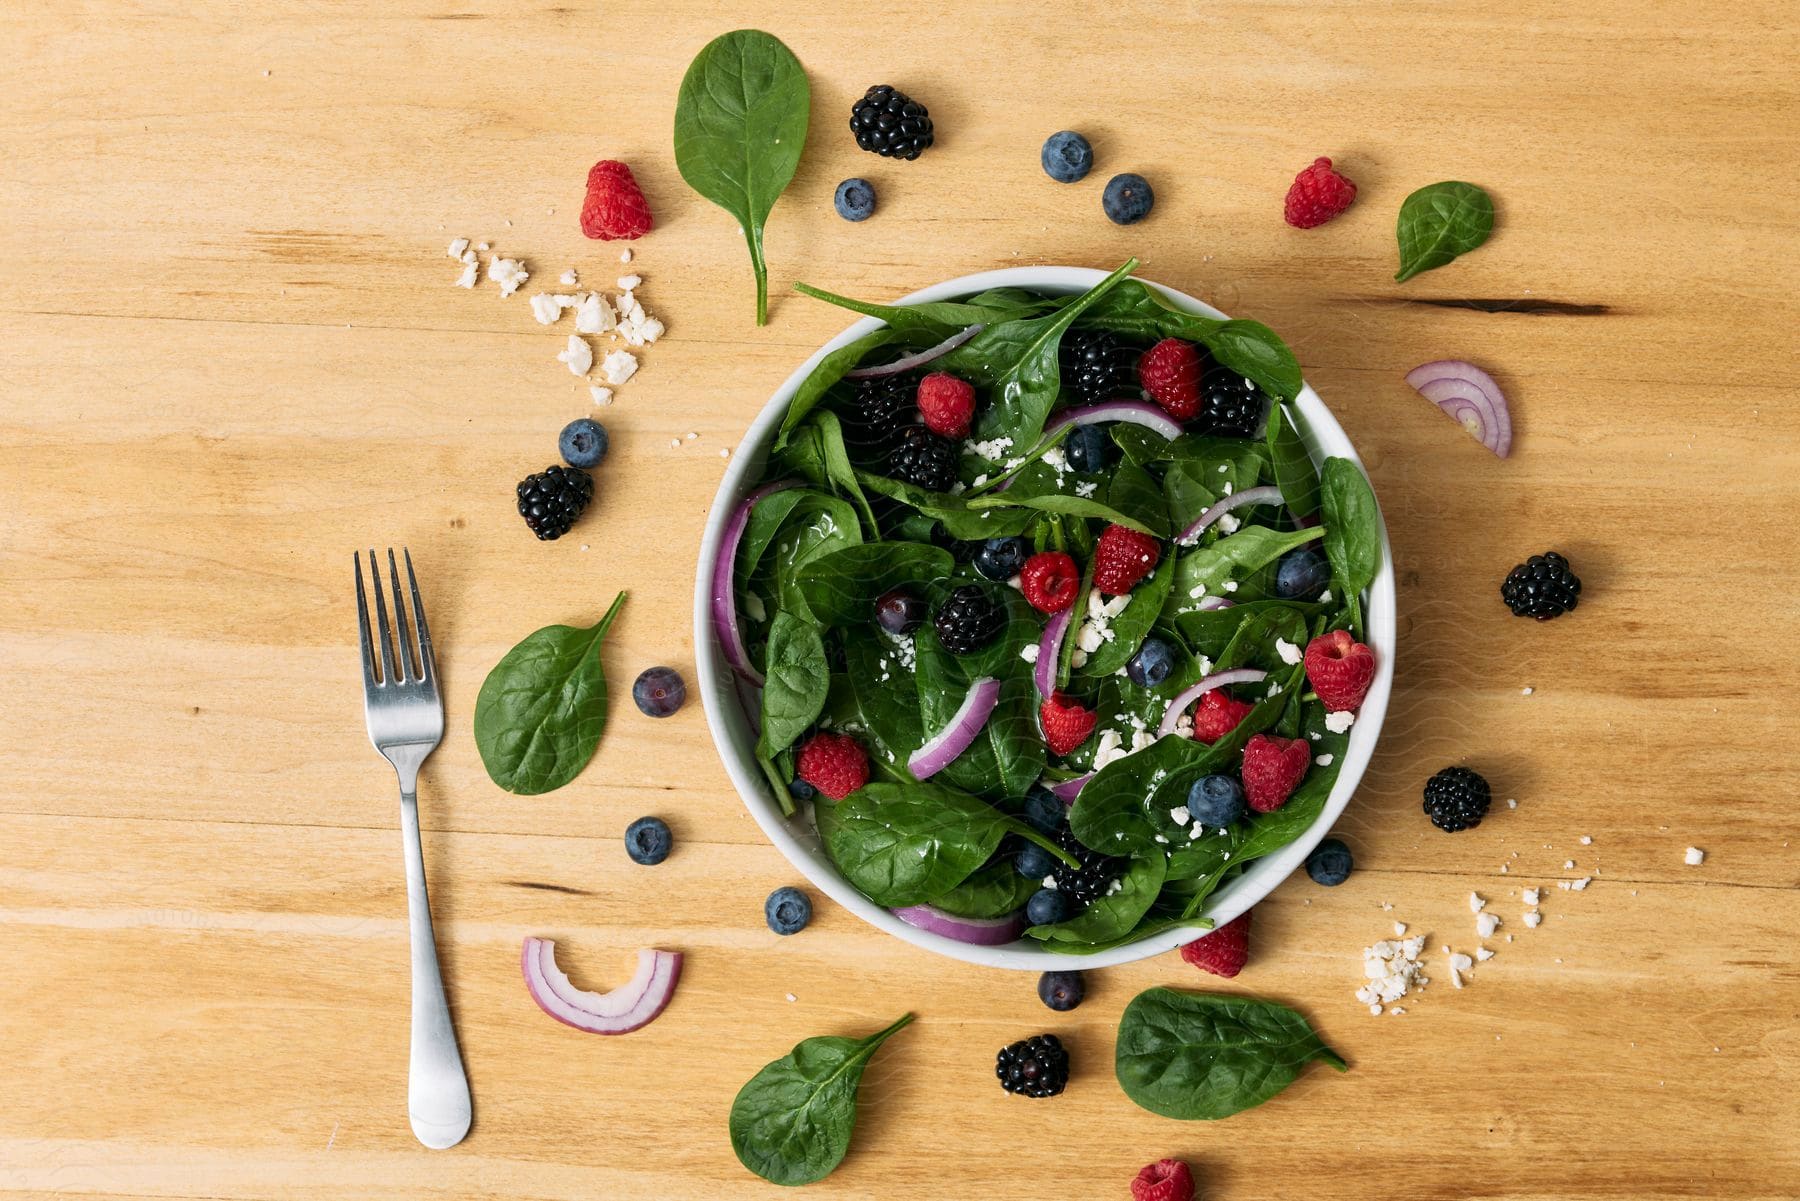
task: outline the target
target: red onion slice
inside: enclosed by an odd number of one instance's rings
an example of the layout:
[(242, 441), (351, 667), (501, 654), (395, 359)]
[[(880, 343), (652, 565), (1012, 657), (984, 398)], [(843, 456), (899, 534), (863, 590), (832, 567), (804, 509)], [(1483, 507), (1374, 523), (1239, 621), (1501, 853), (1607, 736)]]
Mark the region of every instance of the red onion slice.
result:
[(1207, 611), (1227, 609), (1234, 606), (1235, 602), (1223, 597), (1207, 596), (1200, 600), (1197, 606), (1197, 611)]
[(922, 781), (942, 770), (970, 746), (985, 725), (997, 703), (1000, 691), (1000, 681), (991, 677), (982, 677), (973, 681), (962, 703), (945, 727), (910, 755), (907, 764), (915, 779)]
[(1172, 441), (1181, 435), (1181, 427), (1158, 406), (1146, 402), (1130, 401), (1112, 401), (1090, 406), (1066, 410), (1055, 416), (1045, 427), (1046, 434), (1052, 434), (1066, 426), (1116, 422), (1123, 422), (1143, 426)]
[(1001, 945), (1016, 940), (1027, 926), (1023, 916), (1018, 912), (999, 918), (979, 919), (956, 916), (928, 904), (896, 909), (891, 911), (904, 922), (917, 928), (961, 942), (985, 946)]
[(637, 1030), (657, 1017), (668, 1004), (680, 976), (682, 953), (649, 949), (639, 950), (637, 971), (629, 982), (605, 994), (577, 989), (555, 962), (553, 939), (525, 938), (520, 962), (529, 993), (542, 1010), (557, 1021), (584, 1031), (601, 1034), (622, 1034)]
[(1266, 679), (1267, 673), (1258, 669), (1240, 668), (1216, 673), (1207, 676), (1179, 694), (1169, 704), (1159, 728), (1159, 737), (1174, 733), (1179, 719), (1196, 699), (1205, 693), (1225, 685), (1258, 682)]
[(1283, 499), (1279, 486), (1267, 485), (1246, 489), (1224, 497), (1210, 506), (1175, 539), (1179, 543), (1192, 543), (1207, 528), (1225, 514), (1237, 508), (1248, 505), (1280, 503)]
[(771, 494), (798, 486), (800, 481), (786, 480), (765, 485), (751, 492), (738, 505), (726, 527), (714, 565), (711, 604), (713, 622), (726, 658), (735, 671), (759, 686), (764, 678), (752, 667), (739, 629), (735, 597), (735, 559), (752, 510), (757, 502)]
[(1090, 772), (1064, 782), (1050, 786), (1049, 791), (1063, 801), (1067, 805), (1072, 806), (1075, 802), (1082, 787), (1092, 778), (1095, 773)]
[(929, 363), (947, 354), (971, 339), (985, 327), (978, 323), (967, 327), (936, 345), (890, 363), (851, 370), (845, 373), (844, 378), (855, 380), (874, 378), (900, 373)]
[(1034, 683), (1040, 695), (1046, 699), (1052, 696), (1055, 690), (1062, 642), (1070, 623), (1074, 605), (1073, 601), (1070, 606), (1052, 615), (1047, 622), (1040, 642), (1033, 674)]
[(1406, 374), (1406, 382), (1436, 404), (1493, 453), (1504, 458), (1510, 454), (1512, 432), (1509, 409), (1497, 383), (1484, 371), (1470, 363), (1458, 360), (1440, 360), (1420, 365)]

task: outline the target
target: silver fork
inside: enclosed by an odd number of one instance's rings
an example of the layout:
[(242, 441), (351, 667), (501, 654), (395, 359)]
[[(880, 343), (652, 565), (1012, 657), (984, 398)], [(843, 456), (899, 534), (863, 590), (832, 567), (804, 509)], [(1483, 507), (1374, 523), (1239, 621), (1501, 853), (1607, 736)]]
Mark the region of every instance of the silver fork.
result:
[(444, 1150), (462, 1141), (471, 1125), (471, 1097), (442, 983), (431, 918), (421, 844), (416, 789), (418, 769), (443, 738), (445, 720), (429, 632), (410, 557), (404, 550), (413, 622), (410, 629), (393, 550), (387, 550), (398, 639), (393, 636), (374, 550), (369, 550), (369, 569), (375, 600), (379, 654), (373, 646), (360, 556), (354, 555), (367, 730), (374, 747), (394, 766), (399, 780), (410, 930), (412, 1007), (408, 1105), (411, 1128), (425, 1147)]

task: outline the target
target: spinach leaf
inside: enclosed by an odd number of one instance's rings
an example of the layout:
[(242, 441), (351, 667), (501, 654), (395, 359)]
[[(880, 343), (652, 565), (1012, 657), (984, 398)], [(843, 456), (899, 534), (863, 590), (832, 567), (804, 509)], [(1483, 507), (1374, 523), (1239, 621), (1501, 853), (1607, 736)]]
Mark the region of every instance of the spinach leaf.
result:
[(1324, 547), (1340, 597), (1347, 604), (1369, 587), (1379, 569), (1381, 545), (1379, 512), (1369, 483), (1359, 467), (1348, 459), (1333, 457), (1325, 460), (1322, 486), (1323, 520), (1325, 524)]
[(824, 709), (832, 679), (821, 634), (816, 626), (784, 610), (776, 614), (770, 630), (766, 653), (766, 681), (762, 695), (758, 754), (771, 757), (788, 747), (817, 721)]
[(901, 340), (899, 331), (886, 328), (874, 331), (827, 354), (801, 384), (791, 401), (779, 435), (774, 445), (777, 450), (784, 447), (792, 434), (807, 416), (843, 378), (848, 371), (855, 369), (870, 352)]
[(1440, 267), (1484, 244), (1491, 232), (1495, 213), (1490, 195), (1477, 186), (1456, 180), (1428, 185), (1410, 194), (1401, 206), (1397, 220), (1400, 269), (1394, 278), (1401, 283), (1424, 271)]
[(1115, 1073), (1124, 1092), (1143, 1109), (1170, 1118), (1217, 1120), (1263, 1103), (1290, 1084), (1309, 1061), (1321, 1060), (1344, 1072), (1348, 1068), (1343, 1059), (1326, 1046), (1301, 1015), (1282, 1004), (1246, 996), (1203, 994), (1156, 987), (1137, 995), (1120, 1018), (1115, 1056)]
[(1319, 505), (1319, 484), (1317, 472), (1295, 428), (1282, 405), (1271, 405), (1266, 440), (1276, 485), (1280, 487), (1286, 508), (1297, 517), (1307, 517), (1317, 512)]
[(627, 595), (621, 591), (598, 623), (586, 629), (560, 625), (540, 628), (511, 649), (486, 676), (479, 692), (474, 717), (474, 736), (485, 767), (492, 781), (509, 792), (532, 796), (557, 789), (573, 779), (594, 755), (607, 717), (607, 687), (601, 656), (603, 642)]
[[(1094, 519), (1121, 525), (1145, 533), (1155, 533), (1144, 522), (1105, 503), (1078, 495), (1053, 492), (1034, 496), (1026, 495), (1015, 496), (1012, 490), (1002, 494), (987, 494), (968, 498), (965, 502), (967, 509), (984, 512), (998, 509), (1021, 508)], [(999, 535), (983, 532), (981, 537), (993, 537)]]
[(951, 537), (964, 540), (983, 540), (1022, 533), (1036, 516), (1035, 511), (1021, 507), (1010, 510), (973, 508), (971, 504), (984, 498), (966, 498), (946, 493), (931, 492), (885, 476), (859, 471), (856, 477), (866, 490), (901, 502), (939, 522)]
[(1191, 928), (1199, 932), (1209, 928), (1212, 924), (1208, 919), (1190, 919), (1175, 915), (1153, 914), (1142, 919), (1134, 928), (1115, 938), (1091, 943), (1076, 943), (1052, 940), (1044, 943), (1041, 949), (1049, 952), (1072, 955), (1087, 955), (1141, 940), (1174, 928)]
[(930, 627), (922, 627), (913, 635), (922, 731), (927, 738), (943, 729), (957, 712), (972, 680), (984, 675), (998, 678), (1002, 686), (996, 706), (976, 740), (942, 771), (944, 780), (973, 792), (1022, 795), (1044, 770), (1045, 750), (1036, 728), (1037, 704), (1029, 666), (1017, 654), (1036, 628), (1025, 614), (1030, 611), (1018, 594), (1009, 590), (1001, 595), (1009, 615), (1004, 634), (986, 650), (960, 661), (947, 653)]
[(904, 664), (897, 649), (887, 636), (867, 629), (847, 629), (841, 632), (845, 648), (846, 668), (862, 725), (876, 743), (889, 764), (901, 764), (923, 742), (916, 682), (912, 670)]
[(817, 426), (824, 471), (827, 481), (837, 493), (852, 501), (863, 517), (869, 537), (879, 537), (879, 529), (872, 509), (860, 486), (846, 449), (839, 419), (835, 413), (822, 410), (814, 415), (813, 423)]
[(740, 580), (748, 580), (756, 570), (764, 554), (780, 527), (797, 506), (809, 496), (825, 499), (820, 493), (809, 493), (806, 489), (791, 488), (763, 497), (752, 509), (740, 544), (736, 578)]
[(1033, 927), (1026, 932), (1031, 937), (1047, 940), (1080, 943), (1101, 943), (1115, 939), (1132, 930), (1149, 910), (1163, 887), (1167, 861), (1159, 849), (1133, 858), (1121, 879), (1119, 891), (1096, 898), (1083, 912), (1068, 920), (1051, 925)]
[(782, 1058), (767, 1065), (740, 1089), (730, 1109), (729, 1130), (734, 1152), (747, 1169), (772, 1183), (789, 1186), (803, 1185), (823, 1179), (835, 1169), (847, 1153), (856, 1119), (857, 1093), (866, 1064), (885, 1041), (914, 1019), (909, 1013), (885, 1029), (864, 1039), (829, 1036), (807, 1038)]
[[(1087, 676), (1109, 676), (1128, 662), (1151, 629), (1165, 605), (1176, 572), (1169, 556), (1165, 555), (1158, 563), (1151, 576), (1134, 589), (1124, 610), (1113, 620), (1110, 628), (1114, 636), (1090, 654), (1080, 673)], [(1086, 606), (1085, 596), (1077, 599), (1077, 606)]]
[[(1296, 641), (1287, 634), (1296, 620), (1304, 632), (1306, 620), (1320, 611), (1320, 606), (1301, 602), (1263, 600), (1239, 604), (1227, 609), (1182, 613), (1174, 623), (1196, 654), (1204, 655), (1218, 663), (1224, 661), (1228, 648), (1239, 641), (1240, 632), (1249, 624), (1258, 624), (1254, 637), (1269, 635), (1272, 630), (1291, 641)], [(1283, 609), (1297, 616), (1282, 616), (1274, 625), (1260, 623), (1269, 614)]]
[(1114, 510), (1130, 517), (1158, 538), (1167, 538), (1170, 534), (1170, 512), (1163, 490), (1145, 469), (1129, 462), (1121, 462), (1115, 466), (1106, 492), (1108, 505)]
[(831, 627), (867, 624), (875, 600), (894, 587), (949, 577), (956, 565), (948, 550), (921, 543), (876, 542), (848, 546), (810, 560), (798, 570), (795, 583), (809, 610), (818, 621)]
[(1140, 280), (1127, 279), (1089, 310), (1083, 324), (1148, 340), (1172, 337), (1201, 341), (1225, 324), (1225, 320), (1193, 313), (1177, 308), (1159, 291)]
[(959, 916), (978, 919), (986, 919), (1002, 917), (1020, 910), (1032, 894), (1042, 886), (1040, 881), (1021, 876), (1014, 867), (1012, 856), (1002, 853), (966, 880), (931, 902), (935, 907)]
[(810, 87), (799, 61), (781, 41), (760, 30), (739, 30), (719, 36), (702, 49), (687, 69), (678, 94), (674, 128), (674, 151), (677, 169), (690, 187), (737, 218), (746, 239), (755, 278), (757, 325), (767, 322), (767, 278), (763, 252), (763, 226), (778, 197), (793, 177), (804, 147), (810, 114)]
[(1251, 320), (1232, 319), (1202, 340), (1216, 361), (1228, 369), (1249, 379), (1269, 394), (1282, 401), (1291, 401), (1297, 397), (1303, 384), (1301, 371), (1293, 354), (1280, 337), (1265, 325)]
[(851, 311), (883, 320), (894, 329), (939, 340), (970, 325), (994, 323), (1032, 313), (1041, 306), (1026, 299), (1007, 296), (996, 292), (966, 301), (923, 302), (904, 305), (887, 305), (857, 300), (832, 293), (804, 283), (795, 283), (795, 289), (801, 293)]
[(1281, 532), (1269, 526), (1250, 525), (1210, 545), (1200, 547), (1179, 557), (1167, 612), (1171, 616), (1195, 609), (1207, 594), (1219, 595), (1225, 582), (1236, 573), (1248, 573), (1275, 561), (1290, 550), (1327, 535), (1320, 527)]
[(795, 508), (776, 536), (772, 558), (777, 607), (802, 615), (810, 614), (798, 584), (800, 570), (810, 561), (844, 547), (860, 544), (862, 540), (857, 515), (847, 502), (821, 493), (812, 493), (805, 503)]

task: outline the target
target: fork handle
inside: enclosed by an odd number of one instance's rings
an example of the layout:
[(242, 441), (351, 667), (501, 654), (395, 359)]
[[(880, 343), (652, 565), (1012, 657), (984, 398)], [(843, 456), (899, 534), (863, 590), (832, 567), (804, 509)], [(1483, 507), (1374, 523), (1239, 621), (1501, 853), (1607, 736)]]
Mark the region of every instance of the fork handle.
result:
[(417, 1139), (428, 1148), (445, 1149), (463, 1140), (472, 1122), (470, 1092), (447, 1002), (438, 961), (423, 860), (416, 792), (403, 786), (401, 793), (401, 822), (405, 856), (410, 934), (412, 1007), (408, 1099), (410, 1123)]

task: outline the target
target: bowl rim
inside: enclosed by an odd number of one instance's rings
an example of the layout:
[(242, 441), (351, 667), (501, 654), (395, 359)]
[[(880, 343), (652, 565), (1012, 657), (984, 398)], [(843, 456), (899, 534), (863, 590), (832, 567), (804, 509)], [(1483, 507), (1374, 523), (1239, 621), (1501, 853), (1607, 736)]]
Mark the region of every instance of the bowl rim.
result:
[[(913, 945), (971, 964), (1034, 971), (1114, 966), (1154, 956), (1199, 937), (1192, 926), (1174, 928), (1089, 955), (1056, 954), (1023, 940), (999, 946), (976, 946), (913, 927), (863, 895), (825, 859), (805, 807), (787, 819), (767, 795), (767, 782), (754, 762), (754, 742), (737, 676), (725, 661), (711, 622), (711, 584), (719, 548), (731, 512), (762, 471), (767, 449), (795, 392), (828, 353), (885, 325), (879, 318), (865, 317), (855, 321), (809, 356), (770, 396), (732, 453), (705, 522), (697, 567), (694, 613), (694, 649), (699, 688), (713, 744), (740, 799), (774, 846), (815, 887), (864, 921)], [(1396, 633), (1395, 581), (1388, 531), (1376, 499), (1382, 563), (1369, 591), (1364, 624), (1377, 661), (1376, 676), (1355, 720), (1335, 784), (1317, 820), (1288, 846), (1256, 862), (1212, 897), (1205, 915), (1221, 926), (1259, 902), (1291, 875), (1342, 814), (1373, 757), (1391, 694)], [(895, 305), (936, 301), (1002, 287), (1025, 287), (1056, 293), (1080, 292), (1107, 277), (1104, 270), (1069, 266), (1027, 266), (980, 272), (945, 280), (903, 296)], [(1304, 383), (1294, 403), (1299, 434), (1316, 463), (1329, 454), (1363, 464), (1347, 434), (1312, 387)], [(1189, 294), (1135, 275), (1181, 309), (1221, 319), (1228, 315)]]

